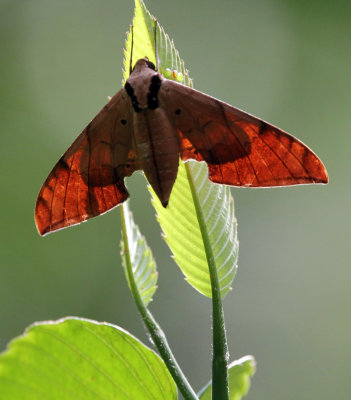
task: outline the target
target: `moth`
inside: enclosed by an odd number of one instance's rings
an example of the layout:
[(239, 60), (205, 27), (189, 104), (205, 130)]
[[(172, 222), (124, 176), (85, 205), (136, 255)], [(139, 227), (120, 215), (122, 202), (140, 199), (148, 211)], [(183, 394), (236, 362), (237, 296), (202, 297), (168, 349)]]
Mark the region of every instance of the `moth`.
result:
[(125, 201), (129, 196), (123, 180), (137, 170), (142, 170), (163, 206), (167, 207), (177, 174), (180, 157), (183, 161), (194, 160), (207, 163), (209, 178), (212, 182), (234, 186), (257, 187), (268, 187), (329, 182), (326, 169), (318, 157), (302, 142), (278, 128), (262, 120), (208, 95), (163, 77), (146, 57), (138, 60), (123, 88), (119, 90), (88, 125), (58, 161), (44, 183), (38, 196), (35, 211), (36, 226), (40, 235), (77, 224), (106, 212)]

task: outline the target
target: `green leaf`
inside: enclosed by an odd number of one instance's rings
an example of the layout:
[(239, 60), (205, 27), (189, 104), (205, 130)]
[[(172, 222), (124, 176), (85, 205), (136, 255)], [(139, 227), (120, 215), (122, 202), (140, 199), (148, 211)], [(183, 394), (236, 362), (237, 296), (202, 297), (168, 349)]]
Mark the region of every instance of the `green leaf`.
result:
[(205, 229), (207, 229), (215, 261), (222, 297), (229, 291), (237, 268), (238, 249), (237, 230), (237, 224), (234, 214), (234, 203), (228, 186), (217, 185), (209, 181), (206, 164), (188, 161), (190, 173), (192, 177), (192, 182), (189, 178), (184, 164), (180, 163), (177, 179), (173, 189), (168, 209), (164, 209), (158, 200), (154, 197), (153, 203), (157, 211), (159, 221), (165, 234), (165, 239), (174, 254), (174, 258), (184, 274), (188, 282), (200, 292), (211, 298), (211, 287), (206, 255), (203, 238), (193, 199), (192, 186), (200, 204), (205, 220)]
[(0, 400), (16, 399), (27, 400), (91, 400), (158, 399), (177, 399), (177, 394), (175, 385), (163, 362), (156, 354), (127, 332), (113, 325), (75, 318), (69, 318), (56, 321), (34, 324), (20, 337), (13, 340), (6, 351), (0, 356)]
[[(131, 30), (128, 32), (124, 51), (124, 68), (123, 72), (124, 82), (128, 78), (130, 70), (130, 59), (132, 55), (132, 62), (133, 66), (140, 58), (148, 57), (148, 59), (156, 65), (155, 45), (154, 47), (155, 39), (155, 20), (147, 10), (142, 0), (135, 0), (135, 7), (133, 19), (133, 35)], [(131, 54), (132, 50), (132, 35), (133, 37), (133, 54)]]
[(132, 271), (136, 287), (140, 297), (146, 307), (152, 299), (157, 287), (157, 276), (156, 265), (150, 249), (147, 244), (144, 236), (142, 236), (138, 227), (134, 221), (132, 212), (129, 209), (129, 200), (122, 205), (124, 214), (123, 213), (126, 232), (126, 237), (121, 242), (121, 252), (123, 264), (130, 289), (132, 290), (131, 284), (127, 267), (126, 252), (125, 246), (128, 246), (128, 252)]
[[(183, 83), (190, 86), (192, 83), (184, 64), (169, 37), (161, 26), (156, 22), (156, 18), (152, 16), (145, 6), (143, 0), (135, 0), (135, 7), (133, 19), (133, 35), (131, 30), (128, 32), (125, 44), (123, 65), (124, 63), (123, 75), (124, 81), (128, 79), (130, 67), (130, 59), (132, 54), (132, 62), (133, 66), (140, 58), (146, 57), (157, 66), (155, 43), (155, 27), (157, 23), (156, 40), (157, 44), (160, 72), (164, 71), (168, 68), (182, 73), (183, 77)], [(133, 50), (132, 47), (132, 35), (133, 37)]]
[[(229, 393), (230, 391), (229, 400), (239, 400), (243, 398), (248, 393), (250, 386), (250, 378), (254, 375), (255, 371), (256, 364), (254, 358), (251, 356), (246, 356), (234, 361), (228, 366), (229, 382)], [(212, 386), (210, 381), (198, 396), (202, 400), (211, 400), (211, 394)]]
[[(238, 246), (236, 220), (234, 214), (234, 207), (229, 187), (215, 184), (209, 181), (207, 165), (203, 163), (189, 162), (188, 172), (181, 161), (180, 163), (177, 180), (173, 188), (168, 208), (164, 209), (150, 187), (153, 198), (153, 203), (158, 215), (158, 220), (165, 235), (165, 239), (171, 250), (178, 265), (191, 285), (204, 295), (211, 297), (211, 288), (207, 257), (204, 245), (203, 230), (206, 229), (210, 240), (208, 244), (211, 248), (215, 261), (222, 296), (226, 294), (229, 290), (237, 268)], [(134, 40), (133, 49), (133, 61), (146, 56), (151, 60), (155, 61), (155, 20), (146, 9), (142, 1), (136, 0), (135, 16), (133, 20), (133, 36)], [(159, 25), (157, 25), (157, 44), (160, 69), (164, 71), (168, 69), (175, 70), (182, 74), (184, 78), (182, 83), (192, 87), (192, 82), (182, 60), (169, 37)], [(194, 204), (194, 196), (196, 196), (202, 210), (205, 221), (204, 225), (199, 224), (199, 219)], [(125, 69), (129, 64), (131, 48), (131, 34), (130, 32), (126, 43), (125, 62)], [(125, 79), (128, 75), (125, 70)]]

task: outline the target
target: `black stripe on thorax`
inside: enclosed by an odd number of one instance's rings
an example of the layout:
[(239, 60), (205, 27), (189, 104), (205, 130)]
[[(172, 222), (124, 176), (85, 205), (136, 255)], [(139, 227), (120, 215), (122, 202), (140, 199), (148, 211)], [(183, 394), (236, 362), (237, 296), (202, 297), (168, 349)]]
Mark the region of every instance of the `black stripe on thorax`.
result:
[(133, 108), (134, 108), (135, 112), (140, 112), (141, 110), (141, 109), (138, 102), (137, 97), (135, 96), (133, 87), (130, 85), (128, 81), (127, 81), (124, 87), (128, 95), (131, 99)]
[(149, 109), (155, 109), (159, 107), (158, 97), (158, 93), (160, 89), (161, 85), (161, 80), (159, 76), (160, 75), (155, 75), (151, 78), (151, 82), (147, 96), (147, 104)]

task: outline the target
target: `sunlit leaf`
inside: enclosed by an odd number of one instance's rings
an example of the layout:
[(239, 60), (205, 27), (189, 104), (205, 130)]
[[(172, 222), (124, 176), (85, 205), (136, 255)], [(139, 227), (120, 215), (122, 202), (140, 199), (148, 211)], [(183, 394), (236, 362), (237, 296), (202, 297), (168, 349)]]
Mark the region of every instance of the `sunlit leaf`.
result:
[(68, 318), (63, 320), (34, 324), (22, 336), (13, 340), (6, 351), (0, 356), (0, 400), (90, 400), (100, 400), (169, 399), (177, 399), (177, 394), (175, 385), (162, 360), (156, 354), (127, 332), (113, 325), (75, 318)]

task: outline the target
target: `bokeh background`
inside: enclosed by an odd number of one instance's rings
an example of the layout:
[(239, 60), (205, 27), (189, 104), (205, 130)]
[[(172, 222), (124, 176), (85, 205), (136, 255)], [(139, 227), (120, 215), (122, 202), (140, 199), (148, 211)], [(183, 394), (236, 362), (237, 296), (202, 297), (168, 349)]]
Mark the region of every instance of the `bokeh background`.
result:
[[(292, 133), (314, 149), (327, 166), (330, 178), (329, 186), (311, 186), (266, 190), (233, 189), (239, 226), (240, 252), (239, 268), (232, 292), (224, 299), (231, 360), (250, 353), (257, 357), (258, 367), (248, 399), (351, 399), (350, 365), (351, 349), (350, 187), (351, 109), (351, 2), (340, 0), (237, 0), (233, 1), (185, 0), (150, 0), (145, 3), (173, 39), (194, 79), (195, 87), (269, 121)], [(133, 13), (133, 2), (125, 0), (25, 0), (0, 0), (0, 275), (0, 351), (31, 322), (73, 315), (116, 323), (148, 343), (122, 271), (119, 253), (120, 226), (118, 209), (82, 225), (41, 238), (35, 230), (33, 214), (36, 197), (42, 183), (55, 162), (92, 117), (121, 86), (122, 47)], [(163, 327), (181, 365), (195, 387), (200, 388), (210, 378), (211, 338), (211, 302), (196, 292), (185, 282), (160, 235), (143, 177), (136, 173), (128, 182), (135, 217), (154, 252), (159, 268), (159, 287), (151, 309)]]

